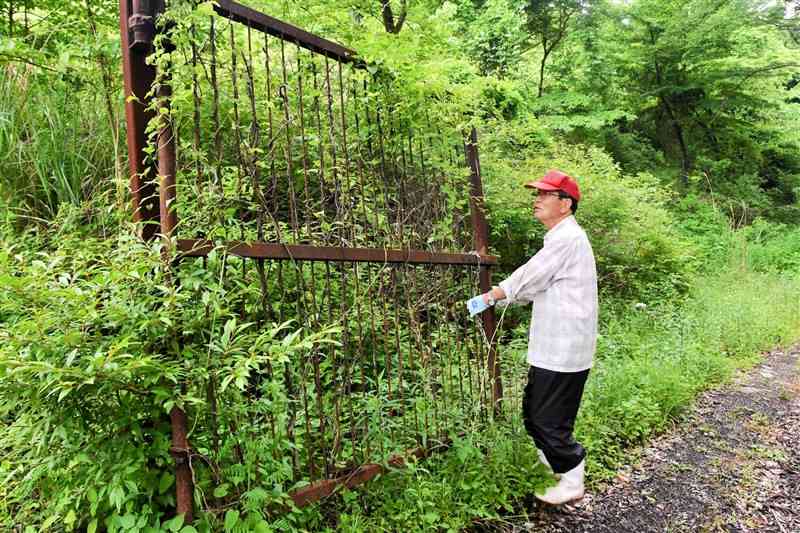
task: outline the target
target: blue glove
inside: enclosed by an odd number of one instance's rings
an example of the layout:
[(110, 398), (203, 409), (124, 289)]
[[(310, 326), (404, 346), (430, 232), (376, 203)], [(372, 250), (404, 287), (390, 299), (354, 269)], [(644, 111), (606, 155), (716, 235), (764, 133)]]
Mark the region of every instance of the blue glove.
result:
[(491, 306), (484, 302), (483, 295), (479, 295), (474, 297), (467, 301), (467, 308), (470, 314), (470, 316), (474, 316), (479, 313)]

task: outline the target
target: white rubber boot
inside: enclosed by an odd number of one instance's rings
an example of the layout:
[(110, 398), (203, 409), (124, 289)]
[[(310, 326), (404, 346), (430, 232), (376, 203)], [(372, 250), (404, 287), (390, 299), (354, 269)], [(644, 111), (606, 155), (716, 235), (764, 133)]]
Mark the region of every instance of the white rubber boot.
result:
[(537, 448), (537, 452), (539, 460), (548, 470), (552, 471), (552, 468), (543, 451), (542, 450)]
[(554, 486), (549, 488), (542, 494), (535, 494), (536, 498), (546, 503), (553, 505), (557, 505), (580, 499), (584, 496), (584, 478), (585, 460), (568, 472), (561, 474), (558, 483)]

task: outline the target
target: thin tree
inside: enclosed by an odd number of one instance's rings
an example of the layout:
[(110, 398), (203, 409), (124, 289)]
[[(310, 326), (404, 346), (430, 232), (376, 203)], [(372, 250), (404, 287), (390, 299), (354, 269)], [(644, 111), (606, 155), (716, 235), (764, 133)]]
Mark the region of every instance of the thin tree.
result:
[(400, 0), (399, 14), (395, 14), (392, 8), (390, 0), (379, 0), (381, 5), (381, 14), (385, 30), (389, 33), (398, 34), (401, 30), (405, 22), (408, 11), (407, 0)]
[(540, 61), (538, 92), (538, 97), (542, 96), (545, 76), (546, 64), (553, 51), (563, 42), (567, 35), (570, 21), (588, 7), (588, 2), (581, 0), (530, 0), (526, 3), (525, 10), (527, 17), (527, 28), (533, 38), (534, 46), (541, 45), (542, 49), (542, 57)]

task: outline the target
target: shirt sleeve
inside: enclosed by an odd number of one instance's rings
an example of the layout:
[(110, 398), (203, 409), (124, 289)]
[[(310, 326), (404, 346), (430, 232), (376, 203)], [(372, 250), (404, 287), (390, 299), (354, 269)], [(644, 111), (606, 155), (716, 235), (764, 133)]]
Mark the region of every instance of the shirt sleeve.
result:
[(498, 284), (506, 294), (506, 304), (532, 302), (536, 294), (547, 289), (552, 283), (556, 274), (568, 258), (574, 246), (574, 241), (567, 239), (561, 239), (553, 242), (549, 242), (526, 263), (515, 270), (509, 277)]

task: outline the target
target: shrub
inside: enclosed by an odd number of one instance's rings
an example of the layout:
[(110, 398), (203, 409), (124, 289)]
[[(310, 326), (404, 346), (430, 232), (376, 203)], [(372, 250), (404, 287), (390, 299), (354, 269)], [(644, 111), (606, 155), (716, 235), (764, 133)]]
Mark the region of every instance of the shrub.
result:
[(599, 148), (573, 145), (528, 146), (521, 149), (515, 163), (501, 162), (509, 155), (504, 145), (489, 133), (482, 157), (493, 245), (502, 258), (501, 269), (508, 273), (521, 264), (541, 246), (541, 239), (546, 230), (532, 217), (532, 197), (522, 186), (524, 182), (541, 176), (549, 168), (560, 168), (578, 179), (583, 196), (576, 217), (588, 234), (595, 253), (601, 291), (626, 299), (652, 301), (685, 292), (694, 269), (692, 244), (673, 228), (675, 220), (666, 207), (668, 197), (666, 192), (650, 174), (642, 173), (632, 176), (623, 175), (608, 155)]
[[(175, 404), (186, 409), (197, 433), (208, 410), (205, 385), (211, 375), (219, 388), (216, 397), (221, 407), (220, 425), (236, 416), (251, 374), (270, 361), (277, 365), (324, 339), (328, 332), (312, 335), (290, 334), (289, 324), (264, 324), (259, 328), (237, 320), (243, 290), (219, 276), (219, 255), (211, 254), (208, 269), (188, 264), (177, 273), (164, 268), (159, 243), (141, 243), (129, 228), (116, 239), (99, 239), (74, 230), (60, 233), (5, 235), (0, 250), (0, 369), (0, 449), (4, 458), (0, 464), (0, 524), (8, 528), (21, 523), (44, 530), (57, 523), (67, 529), (86, 528), (90, 531), (164, 527), (174, 508), (174, 462), (170, 454), (170, 426), (167, 414)], [(252, 480), (255, 464), (266, 465), (263, 481), (271, 489), (286, 482), (286, 465), (254, 444), (243, 447), (246, 453), (260, 453), (269, 458), (237, 465), (237, 475), (225, 471), (227, 480)], [(282, 490), (269, 493), (251, 486), (241, 499), (246, 503), (256, 498), (261, 509), (285, 497)], [(208, 470), (196, 468), (196, 490), (219, 494)], [(213, 530), (214, 516), (210, 513), (195, 524), (205, 531)], [(221, 447), (231, 449), (235, 435), (223, 434)], [(257, 514), (239, 523), (253, 525), (262, 521)], [(279, 401), (271, 406), (274, 416), (281, 416)], [(76, 219), (64, 213), (64, 227)], [(198, 437), (194, 442), (201, 448), (204, 441)], [(274, 386), (265, 378), (264, 387)]]

